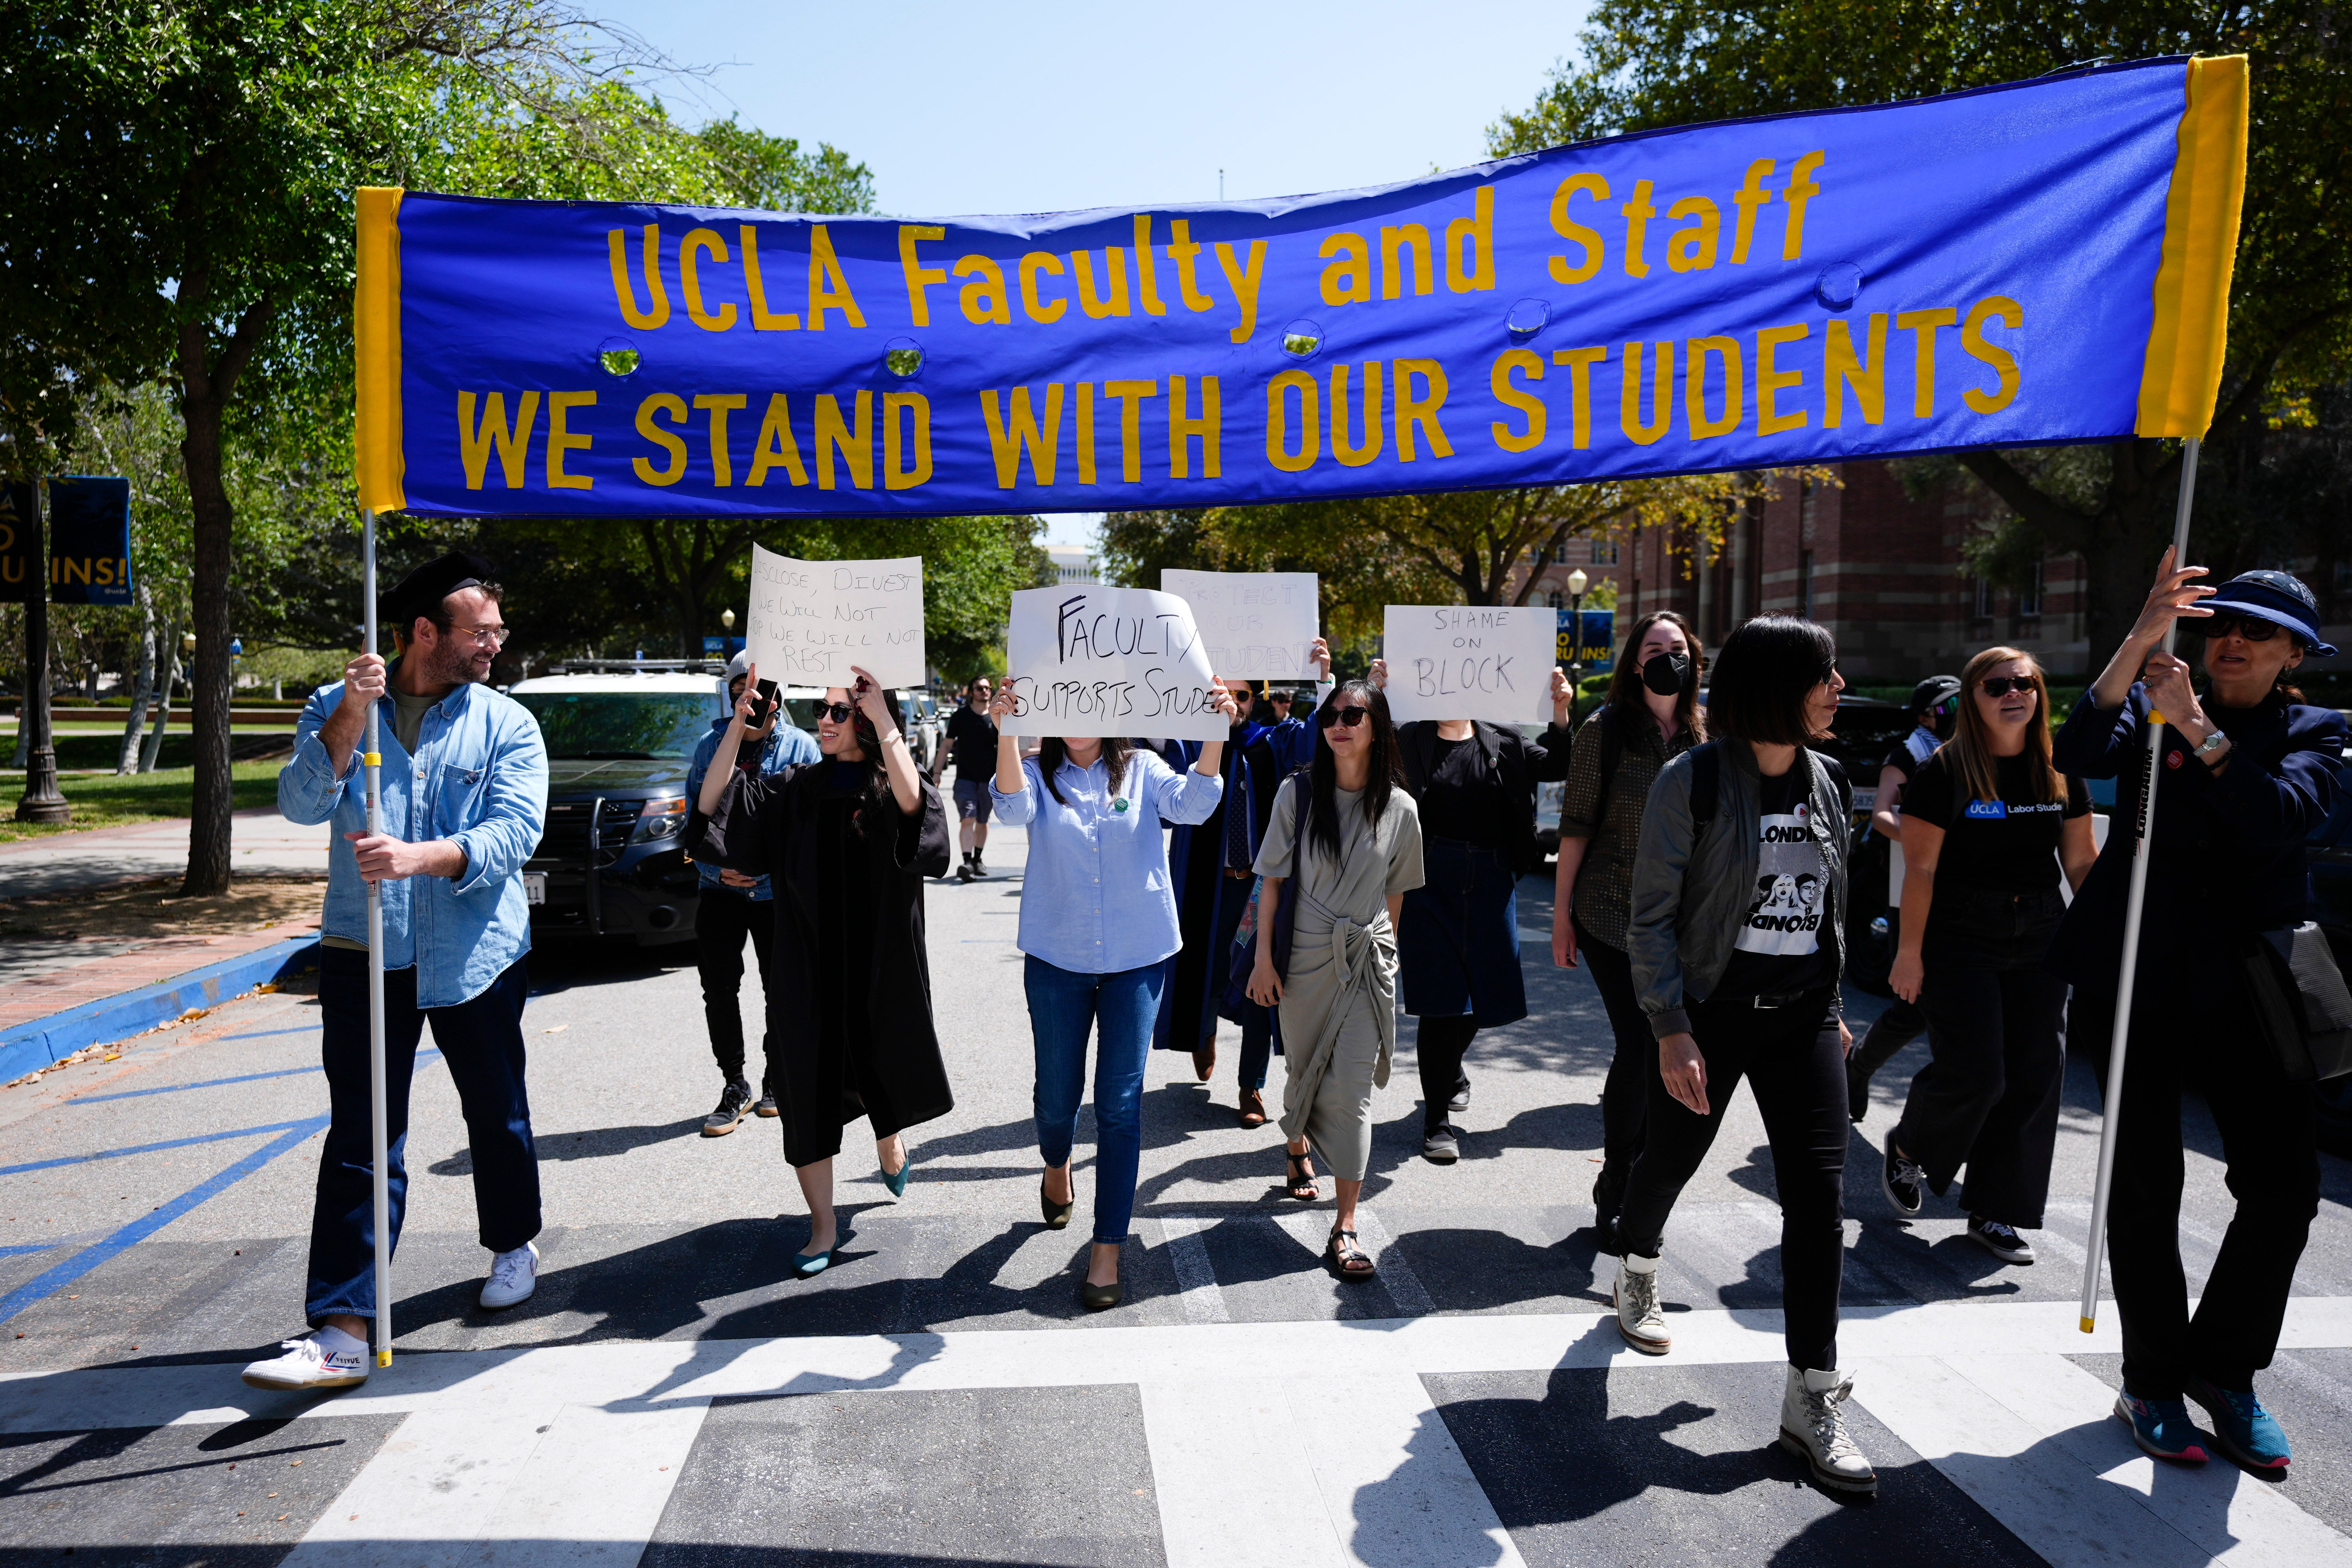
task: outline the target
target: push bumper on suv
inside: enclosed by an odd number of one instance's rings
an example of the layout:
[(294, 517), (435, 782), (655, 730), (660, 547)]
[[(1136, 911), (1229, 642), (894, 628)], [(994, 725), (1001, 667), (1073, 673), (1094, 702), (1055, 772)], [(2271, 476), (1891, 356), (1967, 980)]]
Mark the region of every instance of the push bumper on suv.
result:
[(681, 801), (650, 797), (641, 791), (634, 795), (599, 794), (551, 800), (542, 840), (523, 869), (534, 935), (627, 936), (645, 945), (692, 940), (698, 874), (677, 840), (685, 822)]

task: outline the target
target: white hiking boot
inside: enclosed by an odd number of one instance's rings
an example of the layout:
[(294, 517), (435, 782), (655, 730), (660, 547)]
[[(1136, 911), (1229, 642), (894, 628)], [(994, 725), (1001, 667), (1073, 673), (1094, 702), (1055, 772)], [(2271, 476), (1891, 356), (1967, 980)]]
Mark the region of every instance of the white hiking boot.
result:
[(1790, 1367), (1781, 1414), (1780, 1445), (1807, 1460), (1813, 1479), (1822, 1486), (1843, 1491), (1874, 1493), (1877, 1483), (1876, 1474), (1847, 1431), (1841, 1405), (1852, 1394), (1852, 1380), (1834, 1370), (1802, 1370)]
[(1648, 1354), (1662, 1355), (1670, 1351), (1672, 1340), (1659, 1303), (1658, 1279), (1659, 1258), (1641, 1257), (1629, 1252), (1622, 1258), (1612, 1292), (1620, 1333), (1633, 1348)]
[(528, 1242), (521, 1247), (495, 1255), (490, 1273), (479, 1295), (479, 1305), (486, 1310), (509, 1309), (529, 1299), (535, 1292), (538, 1253), (535, 1244)]
[(370, 1374), (366, 1343), (335, 1329), (326, 1328), (304, 1338), (281, 1342), (279, 1356), (249, 1363), (243, 1371), (242, 1381), (250, 1387), (274, 1391), (314, 1391), (362, 1385)]

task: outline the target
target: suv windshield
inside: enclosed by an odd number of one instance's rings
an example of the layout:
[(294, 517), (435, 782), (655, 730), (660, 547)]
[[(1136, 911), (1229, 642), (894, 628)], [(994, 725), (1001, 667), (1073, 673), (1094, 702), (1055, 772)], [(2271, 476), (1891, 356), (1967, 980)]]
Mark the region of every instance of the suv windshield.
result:
[(551, 759), (584, 760), (687, 758), (718, 711), (715, 698), (682, 692), (541, 692), (517, 693), (514, 698), (538, 719)]

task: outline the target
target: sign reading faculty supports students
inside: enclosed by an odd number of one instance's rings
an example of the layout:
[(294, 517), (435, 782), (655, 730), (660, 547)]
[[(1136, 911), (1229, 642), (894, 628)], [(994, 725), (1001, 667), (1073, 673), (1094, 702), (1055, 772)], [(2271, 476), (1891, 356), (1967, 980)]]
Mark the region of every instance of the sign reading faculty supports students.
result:
[(1259, 679), (1293, 682), (1318, 678), (1320, 668), (1310, 661), (1309, 647), (1318, 636), (1318, 576), (1312, 573), (1217, 573), (1167, 568), (1161, 572), (1161, 590), (1183, 599), (1192, 609), (1215, 676), (1222, 679)]
[(772, 553), (754, 544), (750, 578), (746, 645), (761, 678), (782, 684), (847, 688), (854, 683), (853, 666), (863, 668), (885, 687), (920, 687), (927, 679), (921, 558), (872, 561), (805, 562)]
[(1385, 696), (1397, 723), (1423, 720), (1472, 719), (1506, 724), (1550, 720), (1549, 681), (1557, 646), (1557, 614), (1548, 606), (1385, 606), (1383, 653), (1388, 674)]
[(1228, 739), (1229, 724), (1216, 705), (1219, 689), (1190, 607), (1174, 595), (1148, 590), (1076, 584), (1013, 594), (1004, 689), (1013, 693), (1018, 705), (1001, 731), (1013, 736), (1120, 736), (1214, 741)]

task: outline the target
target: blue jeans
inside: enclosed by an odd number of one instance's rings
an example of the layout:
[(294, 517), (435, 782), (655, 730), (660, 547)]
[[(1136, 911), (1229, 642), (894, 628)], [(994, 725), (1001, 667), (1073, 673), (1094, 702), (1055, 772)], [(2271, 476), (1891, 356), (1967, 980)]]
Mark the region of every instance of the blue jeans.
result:
[(1099, 1042), (1095, 1080), (1097, 1184), (1094, 1237), (1097, 1244), (1118, 1245), (1126, 1239), (1131, 1219), (1140, 1156), (1140, 1095), (1167, 967), (1163, 963), (1101, 974), (1071, 972), (1031, 955), (1025, 959), (1024, 981), (1036, 1059), (1035, 1117), (1041, 1154), (1050, 1169), (1069, 1162), (1083, 1095), (1088, 1034), (1098, 1027)]
[(1238, 1072), (1238, 1086), (1243, 1089), (1263, 1089), (1265, 1085), (1275, 1037), (1275, 1016), (1272, 1009), (1253, 1005), (1246, 1009), (1241, 1026), (1242, 1038)]

